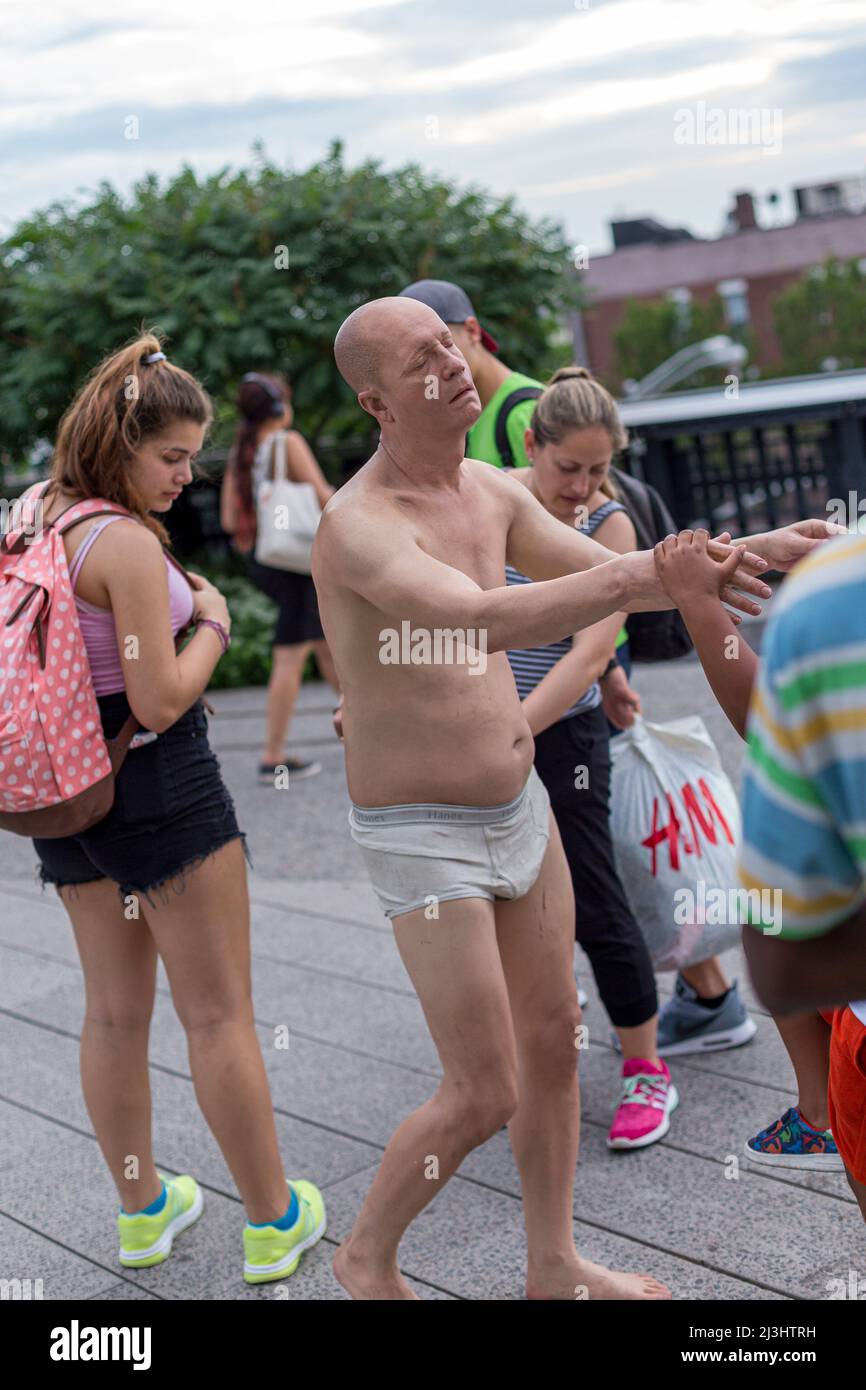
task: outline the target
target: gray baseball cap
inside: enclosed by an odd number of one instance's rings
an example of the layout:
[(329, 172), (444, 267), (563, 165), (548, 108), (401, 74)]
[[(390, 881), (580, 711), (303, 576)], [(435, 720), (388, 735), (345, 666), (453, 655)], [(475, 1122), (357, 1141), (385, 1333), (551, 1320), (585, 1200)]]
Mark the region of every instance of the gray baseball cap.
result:
[[(410, 297), (429, 306), (447, 323), (462, 324), (469, 316), (478, 317), (468, 296), (462, 288), (451, 282), (432, 279), (423, 279), (409, 285), (400, 292), (401, 297)], [(481, 332), (481, 341), (486, 348), (493, 353), (498, 353), (499, 343), (482, 327)]]

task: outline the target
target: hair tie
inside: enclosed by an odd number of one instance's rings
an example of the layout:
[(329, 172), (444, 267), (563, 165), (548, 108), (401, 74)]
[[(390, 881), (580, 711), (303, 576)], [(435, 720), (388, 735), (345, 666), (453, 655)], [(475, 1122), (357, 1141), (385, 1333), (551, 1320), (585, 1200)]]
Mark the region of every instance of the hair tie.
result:
[(160, 351), (157, 351), (146, 356), (142, 359), (145, 364), (149, 364), (157, 362), (161, 360), (166, 360), (166, 356), (164, 352)]

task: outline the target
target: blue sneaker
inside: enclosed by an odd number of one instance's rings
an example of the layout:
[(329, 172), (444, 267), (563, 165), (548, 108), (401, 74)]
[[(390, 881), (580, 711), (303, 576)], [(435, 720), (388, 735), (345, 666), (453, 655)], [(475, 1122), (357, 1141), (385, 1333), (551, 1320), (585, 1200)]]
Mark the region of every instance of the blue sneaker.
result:
[(844, 1165), (830, 1130), (820, 1131), (813, 1128), (803, 1117), (798, 1108), (792, 1107), (777, 1120), (745, 1143), (745, 1153), (752, 1161), (780, 1168), (794, 1168), (825, 1171), (842, 1171)]
[(756, 1034), (757, 1028), (742, 1002), (736, 980), (719, 1007), (710, 1010), (700, 1004), (695, 990), (678, 973), (673, 997), (662, 1007), (659, 1014), (657, 1051), (662, 1057), (734, 1048), (749, 1042)]

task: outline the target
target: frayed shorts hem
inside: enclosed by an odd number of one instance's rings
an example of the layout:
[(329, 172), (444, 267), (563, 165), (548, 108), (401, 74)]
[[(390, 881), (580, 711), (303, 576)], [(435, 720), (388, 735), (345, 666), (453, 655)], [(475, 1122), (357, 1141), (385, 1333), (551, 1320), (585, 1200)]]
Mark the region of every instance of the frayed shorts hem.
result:
[[(86, 878), (64, 879), (48, 870), (43, 864), (37, 865), (37, 874), (43, 890), (49, 885), (58, 890), (65, 888), (72, 890), (92, 883), (106, 880), (114, 882), (121, 904), (126, 907), (129, 897), (143, 897), (151, 907), (159, 906), (150, 895), (155, 891), (161, 894), (161, 905), (165, 906), (170, 900), (171, 895), (180, 896), (185, 888), (188, 875), (226, 845), (240, 838), (246, 861), (250, 868), (254, 867), (247, 841), (247, 833), (239, 830), (229, 834), (205, 851), (183, 861), (168, 872), (146, 884), (118, 883), (108, 875), (97, 871)], [(73, 891), (69, 894), (73, 898), (78, 895)]]

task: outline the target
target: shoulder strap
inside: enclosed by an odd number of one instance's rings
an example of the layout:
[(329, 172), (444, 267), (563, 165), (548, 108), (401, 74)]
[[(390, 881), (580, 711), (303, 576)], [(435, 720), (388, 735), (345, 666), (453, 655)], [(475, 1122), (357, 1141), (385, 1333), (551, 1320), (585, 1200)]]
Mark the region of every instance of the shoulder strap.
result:
[(614, 513), (621, 510), (628, 515), (626, 507), (618, 499), (609, 499), (599, 507), (587, 518), (586, 529), (587, 533), (591, 535)]
[[(113, 515), (126, 519), (138, 520), (134, 515), (125, 509), (117, 507), (99, 507), (98, 509), (85, 511), (79, 516), (72, 519), (58, 529), (58, 534), (62, 536), (70, 529), (83, 520), (103, 516)], [(56, 526), (70, 508), (68, 508), (45, 527), (46, 531)], [(72, 504), (76, 506), (80, 504)]]
[(263, 442), (259, 447), (264, 452), (263, 480), (291, 480), (289, 473), (285, 431), (280, 430), (276, 432)]
[(507, 467), (513, 464), (513, 456), (507, 432), (508, 417), (512, 409), (517, 405), (526, 400), (538, 398), (542, 393), (543, 388), (539, 386), (525, 386), (516, 389), (508, 394), (501, 404), (498, 411), (495, 426), (495, 444), (501, 460), (502, 466)]
[(657, 533), (655, 519), (648, 485), (622, 469), (613, 466), (614, 481), (618, 487), (628, 513), (635, 527), (639, 549), (651, 549), (661, 537)]
[[(59, 529), (59, 534), (62, 535), (81, 520), (95, 517), (112, 515), (133, 520), (138, 524), (142, 524), (134, 514), (121, 507), (109, 507), (85, 512), (83, 516), (75, 518)], [(167, 547), (163, 545), (163, 552), (167, 559), (184, 577), (192, 589), (192, 586), (188, 573)], [(65, 515), (65, 511), (44, 529), (47, 530)]]
[(274, 443), (275, 477), (282, 481), (292, 481), (289, 477), (287, 441), (285, 430), (277, 432)]
[(78, 574), (89, 551), (98, 536), (105, 527), (111, 523), (112, 518), (110, 515), (103, 519), (88, 532), (84, 539), (78, 546), (69, 569), (69, 579), (74, 591)]

